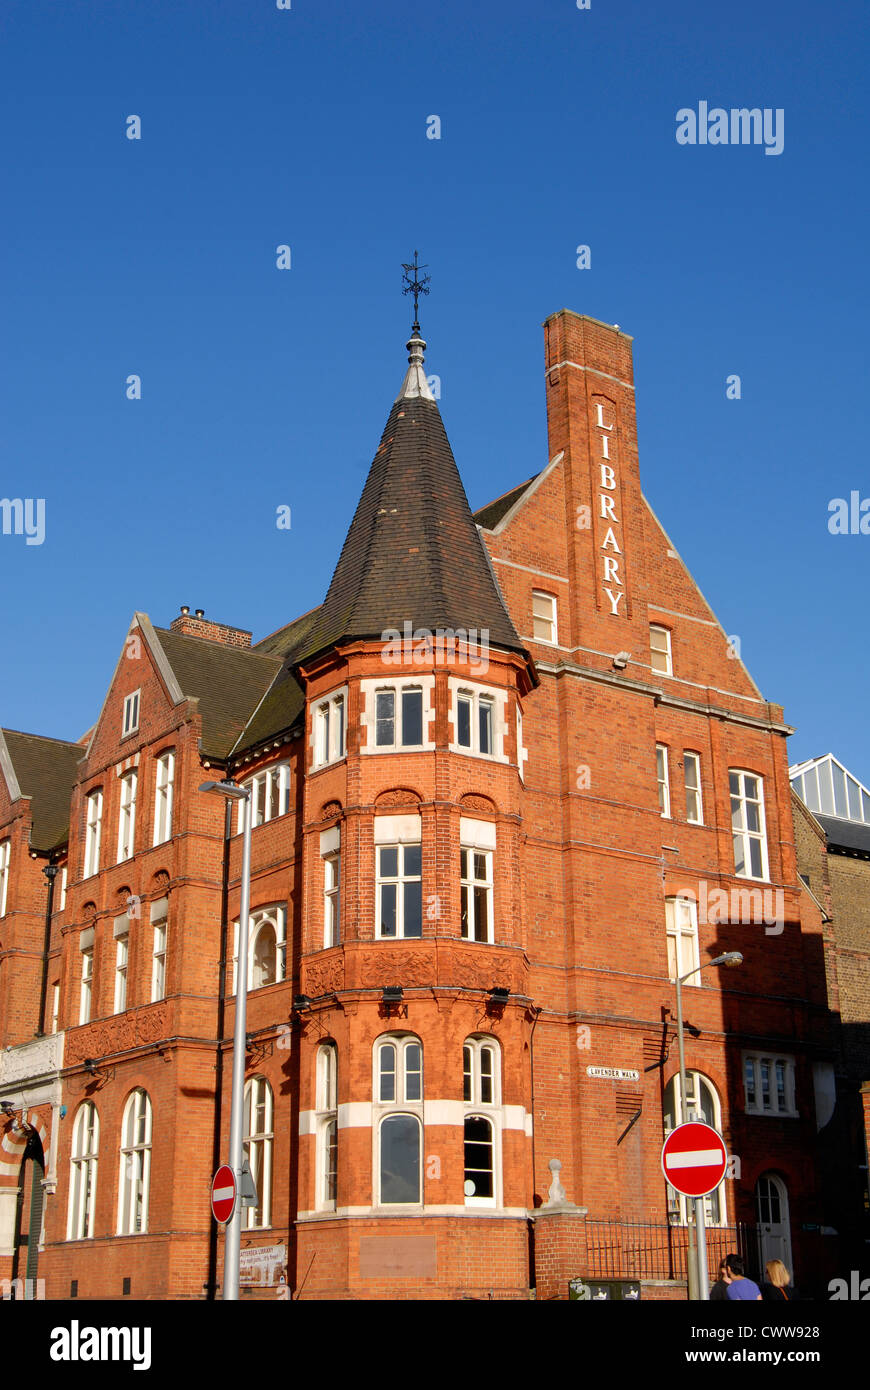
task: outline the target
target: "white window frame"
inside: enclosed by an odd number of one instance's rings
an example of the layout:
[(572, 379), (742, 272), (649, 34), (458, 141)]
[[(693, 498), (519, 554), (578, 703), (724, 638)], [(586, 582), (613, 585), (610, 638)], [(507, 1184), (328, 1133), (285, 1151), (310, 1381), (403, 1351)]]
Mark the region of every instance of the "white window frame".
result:
[(341, 857), (340, 846), (336, 845), (335, 849), (329, 849), (325, 852), (321, 848), (324, 880), (324, 908), (323, 947), (327, 950), (341, 942), (340, 919), (341, 891)]
[(348, 721), (348, 689), (346, 685), (315, 702), (312, 707), (312, 727), (310, 743), (312, 755), (311, 770), (317, 770), (341, 760), (346, 756)]
[[(659, 624), (650, 624), (650, 670), (654, 673), (673, 676), (672, 652), (672, 635), (670, 629)], [(653, 634), (664, 636), (664, 642), (654, 646), (653, 639)], [(658, 657), (659, 664), (655, 664)]]
[[(669, 979), (675, 981), (678, 973), (680, 978), (700, 968), (697, 903), (694, 899), (677, 895), (665, 899), (666, 919), (666, 935)], [(693, 983), (701, 988), (702, 980), (700, 974)]]
[(115, 920), (114, 929), (114, 936), (116, 944), (116, 955), (114, 979), (114, 1006), (113, 1010), (115, 1014), (125, 1012), (128, 1006), (127, 998), (128, 986), (129, 954), (129, 917), (125, 914)]
[(64, 864), (61, 869), (59, 881), (59, 889), (57, 906), (56, 911), (62, 911), (65, 909), (68, 880), (68, 865)]
[(100, 1127), (99, 1114), (93, 1101), (85, 1101), (77, 1111), (73, 1125), (73, 1135), (71, 1147), (68, 1213), (66, 1237), (67, 1241), (93, 1238), (97, 1179)]
[(152, 957), (151, 1003), (158, 1002), (166, 997), (166, 966), (168, 943), (168, 898), (163, 898), (151, 904), (150, 917), (153, 930)]
[[(484, 758), (490, 761), (508, 763), (509, 759), (505, 751), (505, 742), (507, 731), (507, 692), (496, 687), (485, 686), (455, 677), (448, 677), (450, 704), (448, 718), (451, 724), (450, 751), (466, 756)], [(491, 706), (490, 724), (493, 748), (488, 752), (480, 751), (480, 702), (485, 702)], [(470, 728), (470, 744), (459, 744), (459, 697), (469, 699), (471, 703)]]
[[(558, 607), (556, 595), (546, 591), (532, 590), (532, 636), (535, 641), (554, 646), (558, 646)], [(544, 637), (537, 630), (538, 624), (546, 624), (549, 635)], [(539, 612), (536, 608), (547, 608), (547, 611)]]
[[(434, 722), (435, 718), (434, 695), (435, 676), (430, 674), (412, 678), (379, 680), (365, 679), (360, 682), (362, 709), (360, 724), (368, 732), (360, 751), (364, 754), (386, 754), (398, 752), (432, 751), (434, 747)], [(403, 742), (403, 696), (408, 690), (422, 693), (421, 742), (413, 744)], [(392, 693), (394, 697), (393, 740), (391, 744), (377, 744), (377, 728), (378, 694)]]
[[(117, 1220), (116, 1235), (143, 1235), (148, 1233), (151, 1151), (153, 1119), (152, 1105), (148, 1093), (142, 1088), (138, 1088), (129, 1095), (122, 1117)], [(137, 1218), (137, 1196), (141, 1202), (141, 1212)], [(137, 1137), (141, 1123), (143, 1138)]]
[[(703, 1115), (701, 1104), (701, 1086), (705, 1087), (712, 1102), (712, 1127), (721, 1133), (722, 1129), (721, 1100), (717, 1088), (709, 1077), (695, 1070), (686, 1070), (687, 1094), (685, 1108), (682, 1102), (679, 1071), (672, 1077), (665, 1088), (665, 1106), (667, 1106), (667, 1094), (672, 1088), (674, 1111), (674, 1128), (681, 1123), (694, 1119), (701, 1120)], [(708, 1227), (725, 1227), (728, 1223), (725, 1184), (724, 1177), (714, 1192), (703, 1199), (705, 1220)], [(671, 1224), (684, 1226), (688, 1224), (691, 1199), (677, 1193), (670, 1184), (666, 1184), (668, 1215)], [(671, 1132), (666, 1109), (663, 1115), (665, 1135)]]
[[(338, 1082), (337, 1071), (337, 1048), (334, 1042), (329, 1041), (318, 1047), (316, 1059), (315, 1088), (315, 1127), (316, 1141), (315, 1209), (323, 1211), (335, 1210), (337, 1205)], [(335, 1189), (330, 1196), (330, 1176)], [(332, 1156), (336, 1159), (334, 1169), (329, 1161)]]
[[(686, 796), (686, 818), (688, 824), (703, 825), (703, 803), (701, 781), (701, 761), (700, 754), (691, 750), (684, 750), (683, 760), (684, 770), (684, 781)], [(691, 785), (689, 779), (689, 770), (691, 766), (694, 770), (695, 786)], [(691, 798), (695, 798), (695, 814), (691, 814), (690, 805)]]
[[(272, 1089), (266, 1077), (259, 1074), (246, 1081), (244, 1094), (243, 1151), (248, 1160), (258, 1195), (258, 1205), (243, 1208), (243, 1226), (249, 1230), (271, 1228), (272, 1184), (274, 1131), (274, 1102)], [(258, 1101), (261, 1101), (264, 1113), (262, 1130), (251, 1131)]]
[[(265, 906), (251, 912), (249, 917), (248, 962), (247, 981), (249, 994), (256, 989), (267, 988), (284, 981), (286, 977), (286, 927), (287, 903), (277, 903)], [(267, 924), (274, 928), (276, 941), (275, 979), (263, 985), (254, 985), (254, 956), (257, 935), (262, 927)], [(239, 924), (237, 920), (234, 924), (234, 946), (232, 995), (237, 993)]]
[(52, 987), (52, 997), (51, 1020), (50, 1032), (55, 1035), (58, 1031), (59, 1017), (60, 989), (59, 983), (54, 983)]
[(124, 698), (122, 724), (122, 739), (138, 731), (139, 725), (140, 700), (141, 690), (136, 690)]
[(11, 853), (11, 839), (0, 840), (0, 917), (6, 915), (8, 890), (10, 857)]
[[(467, 923), (462, 922), (462, 911), (460, 923), (462, 939), (473, 942), (493, 944), (494, 938), (494, 850), (462, 842), (460, 849), (460, 900), (465, 899)], [(479, 887), (485, 888), (485, 896), (487, 916), (486, 933), (482, 938), (478, 934), (476, 895), (474, 890)], [(476, 876), (476, 856), (483, 856), (486, 876), (481, 879)], [(462, 873), (462, 859), (464, 855), (466, 864), (466, 874)]]
[[(250, 789), (251, 823), (253, 830), (290, 812), (290, 762), (280, 762), (264, 768), (241, 783), (241, 787)], [(239, 799), (237, 811), (237, 833), (242, 833), (244, 826), (244, 801)], [(278, 809), (273, 816), (271, 804), (273, 791), (277, 798)]]
[[(501, 1049), (491, 1035), (469, 1035), (463, 1043), (463, 1104), (473, 1109), (498, 1109), (501, 1105)], [(483, 1057), (485, 1053), (490, 1055), (491, 1065), (488, 1088), (485, 1084), (486, 1070), (483, 1065)]]
[[(401, 1033), (382, 1034), (376, 1041), (373, 1050), (373, 1118), (372, 1125), (373, 1145), (374, 1205), (404, 1211), (422, 1209), (424, 1172), (423, 1155), (423, 1100), (425, 1093), (425, 1060), (422, 1040), (416, 1035)], [(417, 1199), (409, 1202), (386, 1202), (382, 1200), (381, 1137), (384, 1121), (401, 1116), (416, 1121), (418, 1137), (418, 1168), (419, 1182)], [(394, 1099), (381, 1100), (381, 1053), (388, 1046), (395, 1048)], [(408, 1067), (408, 1051), (415, 1047), (419, 1049), (419, 1070)], [(418, 1076), (420, 1083), (409, 1086), (410, 1078)], [(414, 1094), (419, 1089), (419, 1096)]]
[[(419, 840), (415, 842), (378, 843), (375, 847), (376, 862), (375, 867), (375, 884), (376, 892), (375, 913), (376, 939), (391, 940), (405, 939), (418, 940), (422, 938), (422, 844)], [(420, 883), (421, 929), (419, 934), (406, 936), (405, 929), (405, 884)], [(395, 922), (396, 930), (394, 935), (383, 934), (381, 930), (382, 908), (382, 891), (385, 886), (396, 886), (395, 898), (396, 906)], [(397, 857), (397, 875), (381, 874), (381, 850), (395, 850)], [(421, 865), (419, 874), (406, 872), (406, 850), (416, 849), (420, 851)]]
[[(759, 882), (769, 881), (769, 869), (764, 792), (764, 779), (756, 773), (745, 769), (729, 768), (729, 794), (731, 802), (732, 838), (735, 857), (735, 876)], [(744, 872), (740, 872), (737, 868), (738, 859), (736, 845), (738, 838), (742, 843), (742, 847), (745, 869), (751, 864), (751, 842), (756, 841), (760, 844), (761, 856), (761, 875)], [(746, 811), (747, 803), (758, 804), (760, 830), (756, 831), (735, 827), (735, 812), (733, 803), (736, 799), (739, 803), (741, 816), (745, 828), (747, 820)], [(751, 778), (758, 784), (758, 799), (746, 796), (746, 778)], [(731, 780), (734, 776), (739, 779), (739, 790), (736, 794), (731, 788)]]
[(116, 863), (120, 863), (133, 857), (135, 850), (136, 801), (138, 786), (138, 772), (133, 768), (119, 778), (120, 785), (117, 856)]
[(171, 838), (174, 790), (175, 762), (175, 750), (168, 750), (159, 756), (156, 762), (153, 836), (152, 845), (156, 846), (166, 842)]
[(83, 879), (89, 878), (99, 873), (103, 806), (103, 789), (97, 788), (86, 795), (86, 826)]
[[(795, 1057), (787, 1054), (747, 1051), (742, 1054), (742, 1076), (744, 1091), (744, 1108), (747, 1115), (796, 1118), (799, 1114), (796, 1104), (795, 1075)], [(783, 1067), (783, 1075), (785, 1106), (780, 1108), (778, 1102), (777, 1066)], [(765, 1064), (767, 1068), (769, 1104), (765, 1107), (763, 1081)], [(750, 1102), (750, 1087), (747, 1074), (751, 1066), (753, 1074), (753, 1087), (754, 1099)]]
[(525, 764), (529, 756), (528, 751), (525, 747), (523, 741), (523, 714), (518, 701), (516, 707), (516, 731), (517, 753), (517, 769), (521, 783), (525, 784)]
[(671, 818), (671, 802), (670, 798), (668, 745), (656, 743), (656, 763), (658, 796), (661, 818)]
[(81, 969), (79, 1011), (79, 1027), (90, 1022), (93, 1008), (94, 969), (95, 959), (95, 934), (93, 928), (88, 928), (81, 933), (79, 945), (81, 958)]

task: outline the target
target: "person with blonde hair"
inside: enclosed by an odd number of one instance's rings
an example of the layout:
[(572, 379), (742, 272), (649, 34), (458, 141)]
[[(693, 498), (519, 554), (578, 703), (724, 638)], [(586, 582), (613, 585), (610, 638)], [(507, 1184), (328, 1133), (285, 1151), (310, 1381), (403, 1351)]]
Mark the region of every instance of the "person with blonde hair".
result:
[(766, 1262), (765, 1270), (767, 1278), (762, 1287), (762, 1301), (773, 1302), (793, 1301), (797, 1297), (795, 1289), (791, 1284), (789, 1271), (780, 1259), (772, 1259)]

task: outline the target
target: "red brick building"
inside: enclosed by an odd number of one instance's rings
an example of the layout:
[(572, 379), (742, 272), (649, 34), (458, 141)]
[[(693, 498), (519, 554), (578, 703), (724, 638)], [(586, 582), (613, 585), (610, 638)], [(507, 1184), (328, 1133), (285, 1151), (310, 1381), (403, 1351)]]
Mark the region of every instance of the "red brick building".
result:
[(209, 1178), (226, 1153), (241, 842), (236, 814), (199, 784), (224, 777), (253, 786), (246, 1136), (260, 1204), (246, 1213), (242, 1249), (266, 1248), (257, 1284), (272, 1284), (278, 1267), (301, 1298), (564, 1297), (573, 1275), (642, 1276), (647, 1296), (681, 1296), (686, 1211), (661, 1177), (662, 1132), (680, 1119), (673, 976), (740, 950), (739, 970), (708, 969), (683, 987), (690, 1094), (687, 1105), (721, 1127), (732, 1155), (731, 1174), (707, 1204), (712, 1260), (725, 1248), (782, 1255), (804, 1283), (822, 1269), (814, 1075), (833, 1063), (820, 912), (798, 882), (783, 711), (761, 697), (640, 490), (630, 337), (620, 330), (564, 310), (546, 320), (547, 467), (473, 516), (425, 373), (419, 333), (323, 605), (261, 641), (184, 609), (167, 630), (135, 615), (98, 721), (79, 745), (5, 732), (0, 737), (0, 1073), (0, 1277), (44, 1279), (47, 1298), (205, 1298), (220, 1286), (222, 1250), (208, 1207)]

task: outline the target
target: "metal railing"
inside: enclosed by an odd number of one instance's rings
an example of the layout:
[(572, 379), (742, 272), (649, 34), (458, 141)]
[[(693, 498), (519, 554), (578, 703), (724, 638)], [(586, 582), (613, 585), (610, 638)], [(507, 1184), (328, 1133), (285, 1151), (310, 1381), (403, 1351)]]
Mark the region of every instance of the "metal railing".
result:
[[(589, 1279), (622, 1279), (683, 1280), (687, 1279), (688, 1226), (675, 1224), (623, 1222), (615, 1219), (587, 1220), (585, 1224), (586, 1257), (582, 1274)], [(706, 1228), (708, 1264), (711, 1281), (716, 1279), (720, 1261), (729, 1253), (740, 1254), (749, 1270), (755, 1267), (757, 1254), (753, 1228), (745, 1223)]]

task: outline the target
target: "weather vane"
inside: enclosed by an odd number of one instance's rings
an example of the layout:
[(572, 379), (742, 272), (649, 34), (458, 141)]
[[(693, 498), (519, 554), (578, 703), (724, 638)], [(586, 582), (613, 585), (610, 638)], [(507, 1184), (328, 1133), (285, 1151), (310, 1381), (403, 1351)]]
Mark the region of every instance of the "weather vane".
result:
[(429, 287), (430, 275), (424, 275), (420, 278), (418, 272), (427, 268), (418, 264), (418, 253), (415, 248), (413, 264), (403, 264), (403, 294), (414, 294), (414, 329), (419, 331), (418, 310), (418, 299), (420, 294), (429, 295)]

